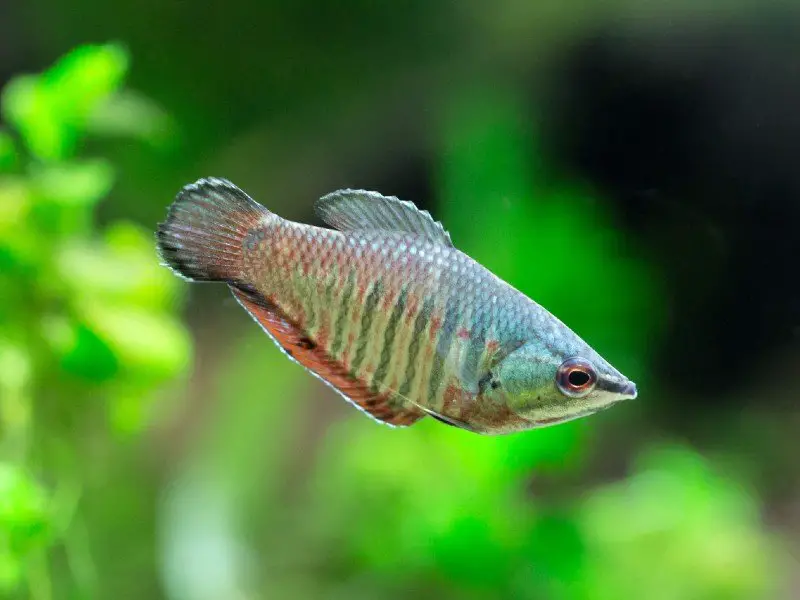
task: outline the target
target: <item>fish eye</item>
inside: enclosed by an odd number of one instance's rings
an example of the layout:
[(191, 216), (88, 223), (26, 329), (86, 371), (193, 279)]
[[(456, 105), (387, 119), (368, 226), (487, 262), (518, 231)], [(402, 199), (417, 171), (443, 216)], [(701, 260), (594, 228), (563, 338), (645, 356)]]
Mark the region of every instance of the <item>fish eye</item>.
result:
[(577, 398), (582, 397), (590, 393), (594, 388), (597, 382), (597, 374), (590, 362), (580, 358), (571, 358), (561, 364), (556, 375), (556, 383), (559, 389), (564, 395)]

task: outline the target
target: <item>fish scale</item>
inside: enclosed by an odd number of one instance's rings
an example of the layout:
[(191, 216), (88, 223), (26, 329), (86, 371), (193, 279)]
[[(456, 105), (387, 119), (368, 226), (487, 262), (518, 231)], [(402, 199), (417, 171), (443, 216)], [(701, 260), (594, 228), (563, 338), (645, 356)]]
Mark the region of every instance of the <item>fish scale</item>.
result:
[[(255, 256), (245, 262), (250, 265), (247, 276), (254, 286), (295, 319), (313, 340), (315, 329), (308, 323), (326, 304), (325, 290), (314, 283), (323, 279), (322, 266), (334, 262), (328, 258), (336, 255), (336, 266), (357, 265), (349, 270), (355, 288), (361, 291), (360, 301), (356, 301), (354, 291), (348, 291), (348, 278), (340, 278), (333, 287), (334, 305), (328, 311), (335, 320), (327, 322), (331, 330), (323, 347), (332, 357), (343, 360), (345, 366), (355, 377), (380, 391), (386, 391), (390, 386), (370, 376), (376, 369), (376, 359), (365, 362), (365, 358), (391, 354), (407, 356), (405, 377), (392, 379), (397, 391), (436, 407), (442, 404), (443, 382), (453, 375), (466, 374), (463, 360), (470, 360), (467, 372), (476, 370), (479, 357), (484, 354), (487, 328), (480, 322), (479, 337), (463, 341), (454, 334), (458, 327), (470, 329), (466, 313), (458, 310), (456, 302), (468, 305), (470, 300), (477, 301), (467, 284), (472, 277), (467, 263), (459, 259), (450, 267), (451, 249), (439, 249), (412, 236), (398, 234), (380, 237), (366, 232), (361, 239), (312, 226), (284, 222), (277, 226), (272, 223), (264, 225), (265, 234), (255, 233), (257, 246), (249, 251)], [(407, 293), (416, 297), (415, 312), (406, 313), (393, 326), (402, 333), (392, 335), (392, 348), (383, 347), (392, 312), (378, 306), (385, 296), (397, 298), (405, 286)], [(432, 369), (418, 368), (417, 359), (428, 349), (433, 349)], [(265, 261), (260, 259), (276, 247), (288, 249), (278, 253), (279, 261)], [(444, 323), (435, 336), (429, 336), (429, 328), (434, 317)], [(297, 281), (291, 286), (285, 286), (287, 273), (296, 273)], [(395, 344), (395, 339), (408, 341), (404, 348)], [(309, 265), (303, 276), (297, 265)], [(443, 300), (437, 304), (432, 300), (434, 293)], [(430, 304), (430, 312), (424, 311), (427, 298)], [(462, 351), (458, 346), (468, 346), (469, 352)], [(448, 356), (457, 356), (459, 360), (448, 360)]]
[[(287, 221), (268, 211), (227, 180), (211, 178), (183, 188), (158, 232), (159, 249), (166, 264), (188, 279), (227, 282), (239, 302), (287, 354), (374, 418), (392, 425), (408, 425), (428, 414), (448, 423), (481, 432), (500, 433), (537, 426), (538, 422), (516, 412), (504, 398), (479, 387), (498, 368), (512, 378), (528, 372), (531, 363), (517, 361), (518, 368), (502, 370), (507, 358), (523, 347), (567, 357), (579, 353), (622, 382), (622, 376), (551, 314), (453, 246), (449, 234), (427, 214), (407, 202), (366, 191), (340, 191), (320, 199), (316, 210), (331, 229)], [(583, 409), (579, 403), (562, 409), (567, 416), (541, 419), (542, 425), (566, 419)], [(555, 386), (544, 385), (538, 394), (551, 394)]]

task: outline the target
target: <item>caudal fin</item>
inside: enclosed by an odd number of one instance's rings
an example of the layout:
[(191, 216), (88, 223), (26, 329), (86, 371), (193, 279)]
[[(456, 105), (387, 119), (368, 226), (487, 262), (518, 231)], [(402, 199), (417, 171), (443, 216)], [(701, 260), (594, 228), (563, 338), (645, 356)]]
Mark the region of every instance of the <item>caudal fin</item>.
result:
[(166, 221), (158, 226), (157, 243), (159, 253), (164, 263), (184, 278), (195, 281), (235, 281), (240, 278), (243, 265), (243, 242), (250, 230), (258, 226), (270, 212), (228, 180), (217, 178), (205, 178), (184, 187), (177, 195), (169, 210)]

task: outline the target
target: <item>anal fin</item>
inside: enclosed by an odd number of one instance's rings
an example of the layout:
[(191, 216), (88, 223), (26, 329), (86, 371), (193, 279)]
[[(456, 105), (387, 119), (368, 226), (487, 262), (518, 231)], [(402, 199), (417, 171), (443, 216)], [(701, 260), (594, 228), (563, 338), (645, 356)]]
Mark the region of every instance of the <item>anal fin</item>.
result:
[(349, 373), (342, 363), (332, 358), (309, 337), (300, 327), (285, 316), (277, 305), (257, 293), (230, 286), (236, 299), (270, 336), (273, 340), (287, 355), (326, 383), (358, 408), (380, 422), (397, 427), (409, 426), (426, 415), (417, 408), (388, 392), (377, 393)]

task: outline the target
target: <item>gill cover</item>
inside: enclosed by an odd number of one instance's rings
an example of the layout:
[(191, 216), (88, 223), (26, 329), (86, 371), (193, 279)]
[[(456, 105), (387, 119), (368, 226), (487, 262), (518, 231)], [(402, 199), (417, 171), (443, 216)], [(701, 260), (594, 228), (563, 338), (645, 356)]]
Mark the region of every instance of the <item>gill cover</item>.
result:
[(535, 408), (546, 402), (554, 400), (558, 391), (555, 385), (555, 378), (560, 362), (543, 344), (527, 343), (511, 353), (499, 362), (495, 369), (492, 385), (505, 396), (508, 406), (520, 414), (524, 414), (529, 409)]

